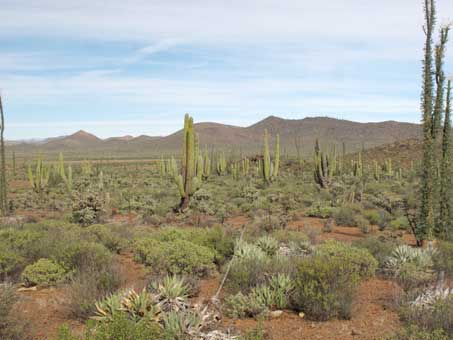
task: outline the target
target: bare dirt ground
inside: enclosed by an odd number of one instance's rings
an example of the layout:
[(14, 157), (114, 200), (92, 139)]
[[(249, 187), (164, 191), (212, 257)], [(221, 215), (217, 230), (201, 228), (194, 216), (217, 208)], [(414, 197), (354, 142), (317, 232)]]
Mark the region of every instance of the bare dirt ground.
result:
[[(295, 339), (306, 340), (318, 339), (333, 340), (376, 340), (397, 329), (400, 325), (396, 312), (385, 307), (392, 304), (399, 290), (392, 282), (377, 278), (373, 278), (361, 285), (357, 292), (351, 320), (334, 320), (326, 322), (312, 322), (300, 317), (295, 313), (288, 311), (278, 318), (265, 320), (263, 326), (266, 332), (272, 340), (291, 340)], [(67, 296), (67, 288), (63, 287), (40, 289), (34, 291), (20, 292), (20, 300), (17, 307), (22, 313), (25, 319), (30, 320), (35, 340), (55, 339), (58, 327), (64, 322), (81, 334), (84, 328), (83, 324), (69, 318), (66, 310)], [(289, 223), (288, 229), (314, 232), (318, 241), (332, 238), (344, 242), (349, 242), (368, 236), (356, 228), (334, 226), (332, 233), (321, 233), (325, 221), (315, 218), (303, 218)], [(118, 262), (123, 280), (122, 288), (129, 288), (142, 289), (146, 283), (147, 273), (144, 266), (133, 261), (133, 255), (129, 250), (118, 255)], [(197, 303), (206, 303), (216, 293), (221, 277), (218, 275), (200, 282), (198, 295), (191, 300)], [(255, 319), (238, 320), (224, 319), (221, 323), (222, 327), (235, 329), (241, 332), (245, 332), (254, 328), (259, 324)], [(236, 227), (241, 227), (249, 220), (245, 217), (241, 216), (228, 220), (228, 223)], [(379, 233), (375, 229), (371, 233)], [(407, 239), (410, 243), (410, 234)]]
[[(401, 326), (398, 317), (395, 311), (389, 310), (383, 307), (393, 300), (398, 288), (394, 286), (391, 282), (375, 278), (361, 284), (357, 293), (352, 312), (353, 316), (351, 320), (334, 320), (326, 322), (312, 322), (301, 318), (298, 314), (291, 312), (285, 312), (281, 317), (263, 321), (262, 325), (267, 335), (273, 340), (311, 340), (315, 339), (332, 340), (377, 340), (397, 329)], [(232, 327), (244, 332), (252, 329), (258, 326), (258, 321), (253, 319), (237, 320), (229, 320), (227, 319), (222, 322), (225, 327)]]

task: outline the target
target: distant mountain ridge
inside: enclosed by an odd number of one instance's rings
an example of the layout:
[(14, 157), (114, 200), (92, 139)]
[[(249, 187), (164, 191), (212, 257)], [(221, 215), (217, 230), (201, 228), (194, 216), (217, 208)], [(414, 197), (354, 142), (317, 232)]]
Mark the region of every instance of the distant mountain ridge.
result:
[[(260, 152), (263, 133), (266, 128), (271, 136), (280, 135), (282, 153), (294, 153), (296, 149), (296, 139), (300, 142), (302, 153), (307, 154), (312, 150), (317, 137), (324, 146), (346, 144), (349, 153), (355, 151), (363, 147), (370, 148), (408, 139), (419, 138), (421, 134), (421, 128), (419, 124), (406, 123), (391, 121), (376, 123), (362, 123), (325, 117), (309, 117), (301, 119), (285, 119), (274, 116), (270, 116), (248, 127), (241, 127), (209, 122), (195, 123), (195, 131), (200, 135), (200, 142), (202, 146), (206, 145), (210, 148), (229, 150), (233, 149), (248, 152)], [(165, 137), (156, 137), (144, 135), (136, 137), (129, 136), (113, 137), (102, 139), (85, 131), (81, 130), (71, 135), (53, 138), (40, 141), (10, 143), (8, 148), (22, 152), (34, 152), (39, 150), (45, 153), (63, 152), (76, 153), (88, 152), (131, 157), (147, 155), (154, 156), (163, 153), (179, 153), (182, 140), (182, 129)]]

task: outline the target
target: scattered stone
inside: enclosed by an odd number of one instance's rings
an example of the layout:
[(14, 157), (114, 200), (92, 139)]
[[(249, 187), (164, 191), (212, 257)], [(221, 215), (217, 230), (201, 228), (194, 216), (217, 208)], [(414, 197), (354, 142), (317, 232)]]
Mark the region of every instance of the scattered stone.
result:
[(300, 318), (304, 318), (305, 316), (306, 315), (302, 312), (301, 312), (298, 314)]
[(276, 310), (271, 312), (270, 311), (270, 316), (273, 318), (277, 318), (281, 316), (283, 313), (284, 312), (280, 310)]
[(357, 336), (362, 334), (361, 333), (354, 329), (351, 330), (351, 335), (353, 336)]

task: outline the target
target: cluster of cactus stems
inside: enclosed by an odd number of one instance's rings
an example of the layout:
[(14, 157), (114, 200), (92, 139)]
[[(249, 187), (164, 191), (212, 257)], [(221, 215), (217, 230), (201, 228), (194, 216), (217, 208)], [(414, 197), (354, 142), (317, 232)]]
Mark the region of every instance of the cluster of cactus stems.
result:
[(218, 175), (220, 176), (224, 175), (227, 169), (227, 163), (224, 152), (220, 152), (219, 154), (218, 152), (217, 159), (216, 170)]
[(42, 193), (47, 187), (49, 182), (50, 174), (50, 168), (43, 163), (42, 156), (40, 153), (36, 162), (35, 172), (34, 173), (31, 165), (28, 166), (28, 177), (30, 184), (34, 191), (38, 193)]
[(268, 133), (265, 129), (264, 135), (263, 158), (260, 164), (263, 179), (266, 184), (269, 184), (273, 179), (277, 177), (279, 172), (280, 154), (280, 139), (277, 133), (274, 152), (274, 161), (272, 162), (269, 150)]
[(58, 178), (65, 184), (67, 189), (70, 194), (73, 188), (73, 178), (72, 169), (69, 165), (66, 171), (64, 164), (63, 154), (60, 153), (58, 162), (55, 167), (51, 167), (45, 164), (42, 158), (42, 154), (39, 154), (34, 169), (30, 164), (28, 167), (28, 179), (32, 188), (35, 192), (40, 193), (44, 192), (49, 185), (50, 177), (54, 178)]
[[(173, 174), (173, 178), (178, 188), (181, 199), (179, 206), (179, 211), (183, 212), (187, 210), (189, 206), (190, 198), (201, 186), (202, 165), (200, 161), (199, 152), (199, 143), (196, 139), (193, 126), (193, 118), (186, 114), (185, 116), (183, 136), (182, 158), (181, 163), (181, 170), (178, 174), (176, 161), (172, 160)], [(197, 175), (197, 170), (199, 170), (199, 175)]]
[(330, 154), (322, 152), (318, 141), (317, 139), (315, 144), (314, 167), (314, 178), (316, 183), (322, 188), (327, 189), (331, 185), (332, 177), (336, 174), (337, 168), (337, 157), (335, 147), (333, 154)]
[(68, 191), (70, 194), (72, 191), (73, 186), (72, 171), (72, 167), (69, 165), (66, 173), (64, 162), (64, 158), (62, 153), (61, 152), (59, 156), (58, 169), (58, 173), (61, 179), (65, 184)]
[(356, 177), (363, 177), (363, 167), (362, 154), (360, 151), (358, 155), (358, 160), (354, 161), (352, 161), (353, 176)]

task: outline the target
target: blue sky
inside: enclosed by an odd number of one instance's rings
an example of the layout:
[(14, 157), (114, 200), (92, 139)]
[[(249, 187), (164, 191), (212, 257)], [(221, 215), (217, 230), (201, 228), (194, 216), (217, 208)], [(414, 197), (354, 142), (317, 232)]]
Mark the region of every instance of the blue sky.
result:
[[(7, 139), (38, 138), (68, 134), (82, 128), (103, 137), (131, 134), (165, 135), (179, 129), (185, 112), (191, 113), (197, 121), (212, 121), (247, 126), (271, 114), (287, 118), (302, 118), (308, 116), (329, 116), (358, 121), (374, 121), (393, 120), (416, 122), (420, 121), (419, 104), (423, 34), (421, 27), (423, 18), (422, 0), (388, 0), (374, 1), (352, 0), (192, 0), (64, 0), (0, 0), (0, 83), (7, 120)], [(438, 23), (444, 23), (453, 20), (453, 1), (438, 0)], [(447, 72), (453, 75), (453, 37), (446, 61)]]

